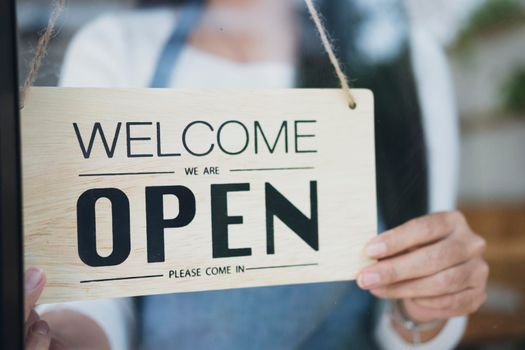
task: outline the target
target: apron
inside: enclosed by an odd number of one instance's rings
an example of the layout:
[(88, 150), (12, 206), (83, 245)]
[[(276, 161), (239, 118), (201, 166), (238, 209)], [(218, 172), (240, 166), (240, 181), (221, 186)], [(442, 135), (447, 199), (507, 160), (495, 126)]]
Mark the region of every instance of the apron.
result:
[[(253, 288), (141, 297), (139, 303), (139, 343), (144, 350), (173, 349), (298, 349), (376, 349), (372, 335), (374, 324), (373, 310), (375, 301), (369, 294), (360, 290), (353, 281), (331, 283)], [(197, 0), (181, 9), (176, 25), (160, 53), (150, 86), (156, 88), (167, 88), (173, 77), (177, 64), (192, 30), (198, 22), (202, 9)]]

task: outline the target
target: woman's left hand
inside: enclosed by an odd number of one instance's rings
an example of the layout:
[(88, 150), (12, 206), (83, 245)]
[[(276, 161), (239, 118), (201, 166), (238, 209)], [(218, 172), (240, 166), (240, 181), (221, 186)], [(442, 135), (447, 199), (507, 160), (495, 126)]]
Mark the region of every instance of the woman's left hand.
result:
[(380, 261), (365, 268), (359, 273), (357, 281), (361, 288), (366, 289), (379, 298), (394, 299), (402, 299), (406, 311), (412, 320), (419, 322), (427, 322), (435, 320), (445, 320), (452, 317), (465, 315), (475, 312), (486, 300), (485, 289), (489, 272), (489, 268), (483, 258), (486, 242), (472, 231), (461, 213), (457, 212), (433, 214), (412, 220), (373, 239), (366, 247), (367, 256)]

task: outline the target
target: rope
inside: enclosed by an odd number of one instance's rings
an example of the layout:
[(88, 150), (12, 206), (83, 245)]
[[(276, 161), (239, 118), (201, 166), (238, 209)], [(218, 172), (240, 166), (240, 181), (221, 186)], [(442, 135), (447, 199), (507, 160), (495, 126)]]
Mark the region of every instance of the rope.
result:
[(333, 48), (320, 15), (313, 3), (313, 0), (305, 0), (307, 6), (312, 19), (315, 24), (320, 36), (322, 43), (331, 63), (334, 68), (340, 83), (343, 92), (348, 102), (349, 107), (353, 109), (357, 106), (355, 99), (351, 92), (348, 80), (341, 67), (341, 64), (336, 55)]
[(65, 0), (54, 0), (53, 7), (46, 29), (40, 38), (37, 45), (35, 54), (31, 62), (29, 72), (22, 88), (21, 97), (21, 108), (23, 108), (28, 91), (33, 84), (37, 77), (43, 60), (47, 53), (47, 48), (51, 39), (52, 39), (54, 33), (54, 29), (58, 19), (65, 5)]
[[(47, 26), (43, 34), (39, 39), (34, 57), (30, 65), (30, 69), (27, 77), (24, 83), (21, 94), (21, 108), (23, 108), (28, 91), (35, 81), (38, 75), (42, 62), (46, 55), (49, 43), (53, 36), (55, 27), (59, 17), (65, 6), (65, 0), (54, 0), (53, 7)], [(341, 67), (341, 64), (335, 53), (319, 13), (313, 3), (313, 0), (305, 0), (309, 12), (320, 36), (324, 48), (340, 82), (340, 85), (350, 108), (354, 109), (357, 105), (354, 97), (351, 92), (348, 80)]]

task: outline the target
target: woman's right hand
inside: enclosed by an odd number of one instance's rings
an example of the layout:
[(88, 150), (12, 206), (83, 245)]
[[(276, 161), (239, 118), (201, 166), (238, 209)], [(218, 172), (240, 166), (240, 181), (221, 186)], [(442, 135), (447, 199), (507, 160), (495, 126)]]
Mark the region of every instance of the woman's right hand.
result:
[(32, 267), (25, 272), (24, 279), (24, 287), (25, 295), (24, 304), (25, 336), (25, 350), (47, 350), (50, 348), (51, 342), (50, 330), (48, 325), (45, 321), (41, 320), (39, 316), (34, 309), (35, 305), (43, 291), (46, 280), (45, 273), (40, 269)]

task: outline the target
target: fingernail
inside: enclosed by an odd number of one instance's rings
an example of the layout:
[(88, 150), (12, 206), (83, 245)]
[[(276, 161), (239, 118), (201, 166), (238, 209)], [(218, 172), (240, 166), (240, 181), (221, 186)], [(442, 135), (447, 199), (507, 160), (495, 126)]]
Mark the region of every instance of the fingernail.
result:
[(359, 285), (364, 288), (368, 288), (373, 286), (379, 284), (380, 280), (380, 275), (377, 273), (367, 272), (369, 273), (364, 273), (359, 276)]
[(366, 250), (366, 254), (370, 257), (376, 257), (381, 256), (387, 252), (387, 248), (386, 244), (382, 242), (377, 242), (379, 243), (374, 243), (367, 245)]
[(48, 324), (44, 321), (37, 321), (33, 326), (33, 332), (37, 333), (41, 335), (46, 336), (48, 335), (50, 330)]
[(43, 278), (43, 272), (41, 269), (32, 267), (27, 270), (26, 275), (26, 289), (28, 290), (32, 290), (38, 287), (41, 282)]

